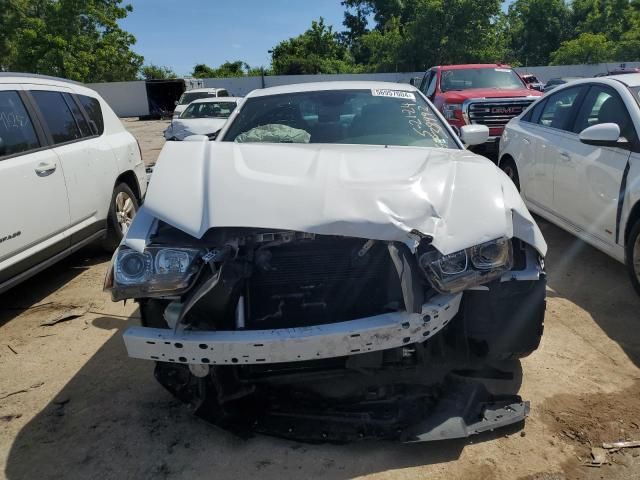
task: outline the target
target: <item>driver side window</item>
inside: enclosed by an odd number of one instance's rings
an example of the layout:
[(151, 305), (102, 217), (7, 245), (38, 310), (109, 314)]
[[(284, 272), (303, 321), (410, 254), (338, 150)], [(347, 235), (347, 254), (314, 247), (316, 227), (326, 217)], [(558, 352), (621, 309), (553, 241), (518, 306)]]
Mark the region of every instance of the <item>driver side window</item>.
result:
[(429, 98), (434, 95), (436, 88), (437, 73), (433, 71), (433, 74), (431, 78), (425, 94)]
[(579, 133), (583, 130), (591, 126), (606, 123), (616, 123), (620, 128), (620, 135), (633, 143), (636, 141), (637, 136), (634, 127), (627, 109), (619, 95), (614, 90), (598, 85), (591, 87), (577, 116), (574, 128), (574, 133)]
[(551, 95), (545, 102), (540, 117), (537, 122), (542, 125), (556, 129), (568, 131), (572, 130), (572, 126), (571, 117), (574, 116), (575, 104), (582, 87), (575, 87), (566, 89)]
[(429, 85), (430, 81), (433, 76), (434, 72), (432, 71), (428, 71), (424, 76), (421, 82), (419, 90), (420, 89), (426, 96), (426, 91)]

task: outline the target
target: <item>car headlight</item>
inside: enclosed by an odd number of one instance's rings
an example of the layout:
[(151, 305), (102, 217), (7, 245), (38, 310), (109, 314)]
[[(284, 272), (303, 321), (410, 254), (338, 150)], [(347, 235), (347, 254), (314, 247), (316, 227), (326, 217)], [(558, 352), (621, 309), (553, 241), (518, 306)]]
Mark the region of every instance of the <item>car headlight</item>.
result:
[(471, 287), (483, 284), (498, 278), (511, 269), (513, 264), (513, 251), (511, 242), (507, 237), (487, 242), (447, 255), (443, 255), (434, 249), (419, 255), (419, 265), (435, 289), (443, 293), (455, 293)]
[(442, 111), (444, 116), (447, 120), (462, 120), (462, 104), (453, 104), (445, 103), (442, 107)]
[(200, 257), (201, 250), (188, 248), (147, 247), (142, 253), (124, 246), (120, 246), (114, 255), (111, 268), (105, 281), (105, 290), (111, 291), (113, 300), (119, 300), (127, 298), (137, 298), (147, 296), (160, 296), (180, 294), (188, 289), (201, 266)]

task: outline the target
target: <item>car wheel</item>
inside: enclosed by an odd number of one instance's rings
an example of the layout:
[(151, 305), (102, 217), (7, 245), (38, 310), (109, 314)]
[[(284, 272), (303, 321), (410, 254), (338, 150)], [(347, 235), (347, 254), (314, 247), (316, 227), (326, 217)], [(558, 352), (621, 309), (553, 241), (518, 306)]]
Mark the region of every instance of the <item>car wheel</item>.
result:
[(520, 190), (520, 186), (518, 173), (517, 168), (514, 161), (508, 158), (501, 162), (500, 167), (507, 176), (512, 180), (519, 192)]
[(640, 220), (637, 220), (635, 224), (632, 228), (627, 241), (626, 254), (626, 261), (632, 284), (639, 296), (640, 294)]
[(128, 230), (139, 207), (138, 201), (134, 193), (126, 183), (119, 183), (114, 190), (109, 209), (107, 220), (107, 236), (104, 242), (104, 247), (109, 251), (115, 250)]

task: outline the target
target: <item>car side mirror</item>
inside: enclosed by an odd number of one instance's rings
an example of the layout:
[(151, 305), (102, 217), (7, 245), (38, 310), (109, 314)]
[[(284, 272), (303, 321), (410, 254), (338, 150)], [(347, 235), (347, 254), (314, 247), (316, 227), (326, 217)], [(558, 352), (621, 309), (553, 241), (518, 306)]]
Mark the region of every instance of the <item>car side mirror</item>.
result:
[(614, 123), (602, 123), (586, 128), (579, 134), (579, 138), (582, 143), (595, 146), (607, 146), (612, 147), (616, 146), (620, 147), (627, 143), (626, 140), (620, 137), (620, 126)]
[(460, 128), (460, 132), (459, 136), (461, 140), (465, 145), (469, 146), (478, 145), (486, 143), (489, 137), (489, 128), (485, 125), (481, 125), (474, 124), (470, 125), (465, 125)]
[(177, 99), (175, 102), (174, 100), (174, 105), (177, 106), (179, 105), (179, 101)]

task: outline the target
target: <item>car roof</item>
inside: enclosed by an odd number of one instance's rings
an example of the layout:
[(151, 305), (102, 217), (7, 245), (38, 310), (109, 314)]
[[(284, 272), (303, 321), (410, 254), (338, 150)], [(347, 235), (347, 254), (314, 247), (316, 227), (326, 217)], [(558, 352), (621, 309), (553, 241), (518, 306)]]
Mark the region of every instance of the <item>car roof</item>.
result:
[(98, 95), (96, 91), (79, 82), (62, 78), (51, 76), (28, 73), (14, 72), (0, 72), (0, 84), (12, 83), (15, 84), (26, 84), (48, 86), (72, 88), (76, 93), (89, 94), (94, 96)]
[(616, 75), (615, 80), (624, 84), (630, 87), (635, 87), (640, 86), (640, 73), (628, 73), (621, 75)]
[(237, 97), (205, 97), (207, 98), (202, 98), (194, 100), (191, 104), (196, 103), (210, 103), (233, 102), (238, 102), (243, 98)]
[(226, 88), (221, 88), (215, 87), (217, 88), (198, 88), (186, 90), (184, 93), (190, 93), (205, 92), (209, 92), (214, 93), (221, 90), (226, 90)]
[(609, 76), (586, 78), (579, 78), (575, 80), (570, 80), (561, 86), (562, 90), (568, 86), (572, 86), (586, 84), (602, 84), (614, 87), (618, 86), (621, 84), (631, 87), (640, 86), (640, 73), (638, 74), (632, 74), (620, 76)]
[(400, 83), (373, 81), (329, 81), (327, 82), (318, 82), (302, 83), (278, 86), (254, 90), (248, 94), (245, 98), (283, 94), (319, 91), (342, 90), (388, 89), (414, 92), (419, 90), (417, 88), (407, 83)]
[(42, 84), (64, 86), (68, 86), (68, 84), (77, 85), (83, 85), (80, 83), (75, 81), (53, 76), (18, 72), (0, 72), (0, 83), (27, 83)]
[(467, 69), (490, 68), (513, 68), (509, 65), (505, 64), (461, 64), (457, 65), (444, 65), (433, 67), (442, 70), (455, 70)]

